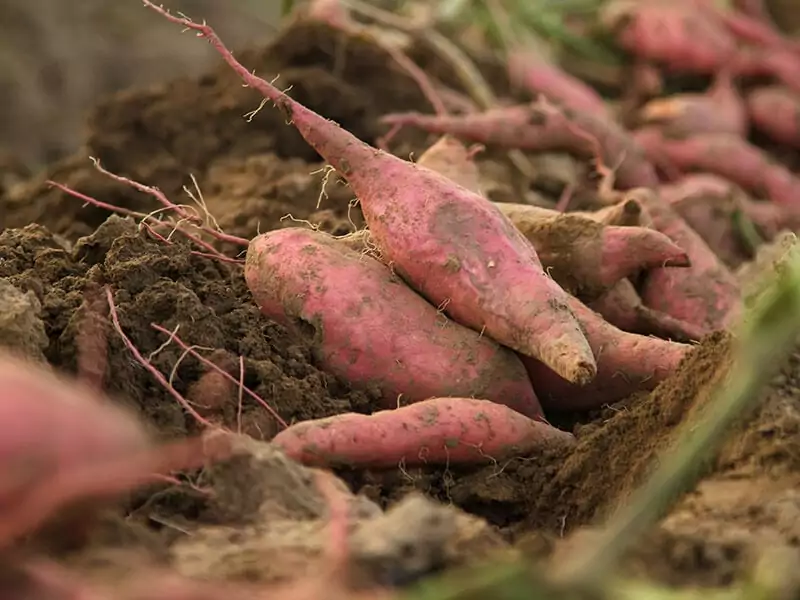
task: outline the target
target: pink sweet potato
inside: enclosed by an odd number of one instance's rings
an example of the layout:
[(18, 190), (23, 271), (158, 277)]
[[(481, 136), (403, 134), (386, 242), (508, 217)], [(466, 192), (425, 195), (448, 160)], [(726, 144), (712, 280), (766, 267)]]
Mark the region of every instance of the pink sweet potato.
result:
[(667, 204), (654, 193), (640, 195), (650, 226), (666, 235), (687, 253), (692, 265), (685, 269), (653, 269), (646, 274), (640, 293), (645, 305), (658, 311), (699, 327), (706, 333), (725, 326), (727, 314), (739, 304), (739, 288), (734, 276), (713, 252), (699, 235)]
[(585, 386), (577, 386), (564, 380), (538, 361), (526, 357), (522, 357), (534, 387), (544, 407), (556, 410), (589, 410), (624, 399), (636, 392), (653, 389), (676, 369), (685, 354), (693, 346), (625, 332), (606, 322), (601, 316), (573, 297), (571, 306), (584, 328), (597, 359), (598, 372), (594, 380)]
[(532, 246), (488, 199), (456, 185), (444, 176), (374, 148), (294, 100), (263, 79), (256, 77), (235, 59), (210, 27), (174, 16), (145, 0), (147, 6), (171, 21), (188, 28), (209, 41), (227, 63), (249, 85), (281, 109), (305, 140), (346, 179), (358, 198), (371, 236), (396, 271), (417, 291), (459, 323), (485, 333), (511, 349), (539, 358), (572, 381), (587, 382), (594, 376), (596, 366), (590, 348), (566, 302), (568, 294), (547, 277)]
[(352, 413), (297, 423), (278, 434), (271, 443), (291, 458), (306, 465), (323, 467), (344, 466), (359, 468), (395, 468), (399, 465), (416, 466), (427, 464), (484, 464), (531, 454), (555, 446), (568, 446), (575, 442), (572, 435), (526, 417), (501, 405), (478, 399), (454, 398), (434, 398), (393, 410), (388, 410), (366, 415)]
[(776, 141), (800, 149), (800, 95), (782, 86), (768, 86), (754, 89), (747, 95), (746, 100), (748, 113), (754, 128), (766, 134)]
[(800, 227), (799, 216), (774, 203), (752, 200), (737, 185), (712, 174), (698, 173), (688, 175), (673, 183), (662, 185), (659, 190), (661, 196), (706, 242), (712, 250), (730, 266), (736, 266), (746, 258), (747, 253), (735, 222), (738, 213), (750, 220), (767, 239), (772, 239), (783, 229), (793, 230)]
[(652, 335), (665, 339), (681, 342), (699, 341), (704, 335), (703, 329), (694, 325), (674, 318), (664, 313), (650, 309), (644, 305), (632, 283), (627, 279), (623, 279), (596, 300), (588, 304), (588, 307), (595, 311), (609, 323), (623, 331), (644, 335)]
[(520, 363), (512, 352), (479, 333), (450, 321), (377, 261), (352, 250), (335, 238), (321, 232), (296, 228), (287, 228), (260, 235), (253, 240), (247, 253), (245, 276), (249, 288), (263, 314), (281, 323), (298, 326), (314, 334), (320, 364), (324, 369), (357, 385), (380, 389), (387, 408), (442, 395), (477, 397), (503, 403), (530, 417), (541, 417), (541, 410)]
[(584, 156), (594, 156), (598, 143), (605, 164), (618, 166), (615, 174), (617, 184), (624, 189), (636, 187), (656, 187), (658, 180), (655, 170), (636, 141), (619, 125), (609, 119), (540, 102), (499, 108), (472, 115), (455, 116), (427, 115), (419, 113), (402, 113), (386, 115), (381, 120), (384, 124), (411, 126), (436, 134), (450, 134), (463, 140), (493, 146), (534, 151), (565, 151)]
[(757, 197), (767, 198), (793, 211), (800, 211), (800, 179), (783, 166), (775, 162), (763, 151), (740, 137), (721, 134), (702, 134), (686, 138), (669, 138), (653, 128), (643, 128), (637, 132), (636, 136), (654, 160), (661, 156), (679, 170), (685, 172), (701, 171), (719, 175), (737, 184)]
[(672, 266), (685, 267), (690, 264), (686, 253), (665, 235), (649, 228), (605, 226), (586, 218), (569, 213), (555, 213), (548, 216), (546, 210), (522, 205), (500, 203), (499, 207), (521, 232), (531, 241), (548, 273), (563, 287), (572, 293), (584, 298), (595, 299), (621, 279), (648, 269)]
[(747, 133), (747, 119), (743, 101), (735, 89), (729, 71), (725, 70), (719, 74), (711, 88), (704, 94), (687, 93), (651, 100), (640, 111), (639, 118), (643, 124), (658, 124), (669, 135), (678, 137), (706, 133), (725, 133), (744, 137)]
[[(138, 485), (152, 481), (154, 474), (201, 464), (204, 459), (192, 443), (153, 447), (144, 427), (133, 415), (101, 397), (91, 388), (4, 353), (0, 353), (0, 420), (5, 428), (0, 443), (0, 551), (22, 536), (31, 534), (60, 516), (60, 511), (69, 505), (69, 524), (81, 530), (95, 512), (95, 503), (121, 494)], [(73, 536), (76, 531), (64, 531), (63, 537)]]
[(508, 74), (512, 85), (527, 90), (535, 99), (540, 93), (552, 101), (563, 106), (605, 118), (609, 117), (607, 108), (601, 96), (592, 88), (582, 81), (571, 75), (535, 51), (520, 49), (508, 53), (507, 64)]
[(737, 52), (736, 39), (720, 20), (702, 14), (689, 3), (678, 0), (660, 0), (645, 2), (626, 0), (614, 0), (604, 4), (601, 13), (601, 21), (613, 34), (619, 46), (641, 61), (658, 63), (671, 72), (706, 74), (715, 74), (727, 66)]

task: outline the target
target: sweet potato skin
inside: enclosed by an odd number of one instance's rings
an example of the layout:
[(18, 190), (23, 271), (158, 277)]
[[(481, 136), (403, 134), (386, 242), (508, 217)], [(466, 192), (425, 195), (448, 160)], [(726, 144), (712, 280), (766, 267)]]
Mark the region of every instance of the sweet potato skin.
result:
[(544, 407), (555, 410), (590, 410), (625, 399), (635, 392), (653, 389), (676, 369), (690, 345), (624, 332), (613, 326), (574, 297), (569, 304), (584, 328), (588, 339), (597, 358), (598, 372), (594, 380), (585, 386), (577, 386), (565, 381), (539, 362), (526, 357), (522, 357), (534, 387)]
[(766, 134), (776, 141), (800, 149), (800, 96), (792, 91), (781, 86), (766, 86), (750, 91), (746, 98), (746, 103), (749, 116), (754, 127)]
[(323, 368), (358, 385), (379, 387), (387, 407), (415, 402), (443, 394), (481, 397), (506, 404), (533, 418), (541, 417), (541, 409), (519, 361), (511, 351), (474, 331), (451, 321), (420, 297), (381, 263), (324, 233), (298, 228), (288, 228), (263, 234), (252, 241), (246, 258), (245, 279), (262, 313), (278, 322), (313, 329), (319, 349), (319, 359)]
[(669, 135), (678, 137), (695, 135), (701, 133), (718, 133), (742, 136), (747, 134), (748, 122), (744, 102), (734, 88), (729, 71), (725, 70), (718, 76), (713, 86), (704, 94), (685, 93), (652, 100), (640, 110), (640, 120), (645, 124), (659, 124)]
[(739, 304), (739, 288), (734, 276), (697, 233), (688, 226), (678, 214), (655, 194), (641, 196), (651, 226), (667, 236), (687, 253), (691, 261), (691, 266), (684, 269), (653, 269), (646, 274), (640, 291), (642, 300), (646, 306), (685, 322), (701, 327), (705, 333), (724, 327), (728, 315)]
[[(693, 223), (686, 211), (693, 210), (694, 205), (707, 202), (712, 205), (722, 202), (731, 202), (749, 218), (768, 239), (772, 239), (783, 229), (795, 230), (800, 229), (800, 214), (787, 209), (783, 206), (765, 201), (756, 201), (751, 198), (737, 185), (722, 177), (707, 173), (694, 173), (685, 175), (681, 179), (659, 186), (659, 195), (672, 206), (702, 235), (702, 227)], [(707, 224), (706, 227), (713, 228), (713, 224)]]
[(647, 336), (652, 335), (665, 339), (681, 342), (699, 341), (704, 335), (703, 329), (694, 325), (674, 318), (669, 315), (656, 311), (645, 306), (632, 283), (627, 279), (623, 279), (601, 296), (586, 306), (596, 312), (611, 325), (623, 331)]
[(551, 100), (570, 108), (580, 110), (603, 117), (608, 117), (608, 110), (601, 96), (592, 88), (582, 81), (565, 72), (561, 68), (532, 51), (514, 50), (508, 53), (507, 68), (509, 79), (514, 86), (526, 89), (534, 98), (539, 94), (543, 94)]
[(474, 115), (458, 116), (437, 116), (414, 113), (391, 114), (382, 117), (381, 122), (391, 125), (404, 125), (416, 127), (432, 133), (449, 134), (466, 141), (509, 148), (516, 148), (533, 151), (548, 151), (561, 150), (584, 156), (594, 156), (596, 148), (591, 139), (599, 142), (604, 164), (619, 165), (615, 174), (617, 185), (623, 189), (638, 187), (655, 187), (658, 182), (657, 174), (639, 144), (623, 128), (613, 121), (587, 113), (538, 102), (528, 104), (498, 108)]
[(660, 155), (682, 172), (705, 172), (723, 176), (758, 197), (767, 198), (794, 211), (800, 211), (800, 179), (783, 166), (775, 162), (763, 151), (737, 136), (718, 134), (700, 134), (687, 138), (668, 138), (652, 128), (643, 128), (637, 132), (636, 137), (647, 149), (653, 158)]
[[(728, 65), (737, 52), (736, 41), (724, 25), (706, 15), (699, 14), (696, 8), (685, 2), (631, 2), (627, 0), (615, 0), (604, 5), (601, 18), (606, 27), (612, 31), (619, 46), (642, 61), (658, 63), (671, 72), (706, 74), (716, 73)], [(688, 31), (687, 24), (691, 24), (692, 30)]]
[[(47, 477), (94, 460), (99, 456), (105, 458), (122, 457), (129, 453), (147, 448), (150, 441), (140, 423), (129, 413), (96, 396), (96, 392), (29, 364), (4, 352), (0, 352), (0, 420), (7, 429), (0, 439), (0, 481), (9, 476), (21, 475), (26, 483), (33, 484)], [(5, 484), (0, 484), (4, 496), (9, 491)], [(5, 499), (0, 494), (0, 505)]]
[(651, 268), (667, 266), (681, 267), (689, 265), (686, 253), (666, 236), (654, 230), (640, 227), (628, 227), (604, 226), (597, 222), (572, 213), (563, 213), (522, 205), (501, 203), (497, 205), (511, 221), (533, 245), (547, 272), (565, 289), (579, 297), (592, 299), (599, 296), (621, 279)]
[(414, 466), (426, 464), (481, 464), (503, 460), (559, 445), (570, 445), (575, 441), (572, 435), (526, 417), (501, 405), (483, 400), (464, 398), (433, 398), (393, 410), (382, 411), (368, 415), (350, 413), (317, 420), (300, 422), (279, 433), (271, 442), (291, 458), (309, 466), (325, 467), (342, 466), (361, 468), (394, 468), (399, 465)]

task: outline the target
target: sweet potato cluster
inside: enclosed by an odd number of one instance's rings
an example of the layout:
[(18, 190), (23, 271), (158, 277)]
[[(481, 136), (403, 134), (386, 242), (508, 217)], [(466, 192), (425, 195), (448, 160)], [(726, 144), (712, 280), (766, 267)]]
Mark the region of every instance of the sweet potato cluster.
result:
[[(712, 76), (707, 93), (647, 99), (638, 106), (633, 130), (615, 118), (607, 102), (593, 89), (545, 60), (534, 59), (522, 49), (509, 54), (509, 79), (539, 97), (528, 103), (446, 114), (454, 95), (430, 101), (439, 114), (385, 114), (383, 124), (421, 128), (438, 138), (415, 163), (372, 146), (298, 102), (238, 62), (209, 27), (175, 16), (145, 0), (147, 7), (207, 40), (244, 82), (278, 107), (311, 147), (346, 180), (360, 204), (367, 228), (340, 238), (304, 226), (273, 230), (246, 241), (215, 233), (217, 240), (247, 245), (244, 276), (255, 303), (265, 316), (313, 340), (319, 366), (355, 385), (380, 391), (383, 409), (370, 415), (347, 414), (286, 425), (270, 442), (306, 465), (388, 468), (398, 465), (477, 463), (502, 460), (575, 443), (572, 434), (549, 425), (545, 412), (597, 409), (654, 388), (675, 371), (696, 340), (729, 324), (740, 310), (739, 286), (729, 267), (736, 219), (747, 218), (766, 239), (798, 226), (800, 182), (793, 172), (746, 139), (751, 126), (785, 147), (800, 147), (800, 51), (766, 23), (736, 12), (722, 12), (705, 0), (606, 3), (602, 21), (623, 49), (645, 67)], [(0, 439), (0, 554), (20, 537), (37, 530), (68, 504), (103, 501), (170, 470), (194, 467), (224, 454), (223, 445), (211, 451), (205, 438), (162, 447), (150, 440), (142, 424), (91, 391), (8, 356), (0, 356), (0, 413), (9, 433)], [(561, 151), (596, 160), (604, 181), (595, 191), (595, 205), (572, 211), (491, 201), (483, 191), (481, 173), (465, 142), (529, 152)], [(306, 15), (350, 31), (356, 27), (335, 1)], [(417, 79), (421, 74), (394, 51), (392, 55)], [(211, 244), (204, 244), (205, 256), (224, 258)], [(697, 24), (691, 40), (684, 29), (687, 18)], [(753, 77), (769, 80), (754, 86), (740, 83)], [(423, 82), (427, 95), (439, 94)]]

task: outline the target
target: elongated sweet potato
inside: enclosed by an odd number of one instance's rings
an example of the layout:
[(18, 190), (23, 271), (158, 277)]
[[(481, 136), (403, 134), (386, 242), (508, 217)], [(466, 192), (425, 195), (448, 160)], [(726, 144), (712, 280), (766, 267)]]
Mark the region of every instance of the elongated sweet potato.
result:
[(541, 410), (521, 364), (510, 350), (500, 346), (489, 338), (449, 320), (374, 259), (352, 250), (336, 239), (324, 233), (298, 228), (288, 228), (263, 234), (252, 241), (246, 258), (245, 279), (262, 313), (279, 322), (313, 333), (320, 363), (324, 369), (357, 385), (380, 389), (387, 408), (442, 395), (477, 397), (504, 403), (529, 417), (541, 417)]
[(535, 99), (540, 93), (554, 102), (575, 110), (579, 110), (605, 118), (609, 117), (607, 108), (601, 96), (592, 88), (582, 81), (566, 72), (536, 50), (519, 48), (508, 53), (507, 64), (509, 79), (514, 86), (527, 90)]
[(762, 150), (737, 136), (718, 134), (701, 134), (687, 138), (669, 138), (653, 128), (643, 128), (635, 135), (655, 161), (660, 155), (682, 172), (706, 172), (719, 175), (737, 184), (757, 197), (767, 198), (794, 211), (800, 211), (800, 179), (783, 166), (775, 162)]
[(617, 184), (624, 189), (639, 187), (655, 187), (658, 182), (656, 172), (635, 140), (617, 123), (594, 115), (539, 102), (529, 104), (498, 108), (472, 115), (453, 116), (404, 113), (386, 115), (381, 120), (384, 124), (411, 126), (433, 133), (452, 135), (466, 141), (508, 148), (515, 148), (533, 151), (564, 151), (583, 156), (593, 156), (596, 150), (594, 141), (599, 144), (604, 164), (618, 166), (615, 176)]
[(640, 121), (645, 124), (657, 124), (671, 136), (688, 136), (703, 133), (721, 133), (742, 136), (747, 134), (747, 118), (744, 103), (733, 86), (732, 78), (729, 69), (719, 74), (711, 88), (705, 94), (679, 94), (668, 97), (651, 100), (640, 111)]
[(740, 298), (738, 285), (734, 276), (702, 239), (670, 206), (659, 198), (655, 192), (640, 195), (650, 226), (666, 235), (687, 253), (692, 265), (685, 269), (654, 269), (647, 272), (640, 290), (641, 298), (646, 306), (702, 328), (705, 333), (724, 327), (728, 316), (739, 303)]
[(589, 410), (624, 399), (636, 392), (653, 389), (676, 369), (685, 354), (692, 346), (622, 331), (607, 322), (599, 315), (573, 297), (571, 303), (572, 310), (578, 317), (597, 357), (598, 372), (594, 380), (585, 386), (578, 386), (565, 381), (541, 363), (526, 357), (522, 357), (534, 387), (544, 407), (556, 410)]
[(171, 14), (147, 0), (144, 4), (169, 20), (189, 29), (208, 40), (243, 81), (281, 109), (305, 140), (347, 180), (360, 202), (372, 238), (397, 272), (416, 290), (458, 322), (486, 334), (515, 350), (541, 359), (571, 381), (586, 382), (594, 376), (596, 365), (587, 342), (566, 303), (568, 294), (545, 274), (533, 247), (488, 199), (454, 184), (448, 177), (375, 149), (332, 122), (295, 101), (265, 80), (257, 77), (237, 61), (211, 28)]
[(500, 203), (499, 207), (514, 224), (532, 243), (549, 274), (563, 287), (572, 293), (583, 298), (595, 299), (621, 279), (648, 269), (673, 266), (684, 267), (690, 265), (686, 253), (666, 236), (654, 230), (640, 227), (628, 227), (604, 226), (594, 221), (569, 213), (546, 214), (553, 212), (522, 205)]
[(394, 468), (399, 465), (414, 466), (429, 464), (483, 464), (531, 454), (549, 447), (573, 444), (573, 435), (526, 417), (501, 405), (478, 399), (454, 398), (434, 398), (403, 407), (366, 415), (350, 413), (317, 420), (300, 422), (279, 433), (271, 442), (293, 459), (310, 466), (346, 466), (358, 468)]
[(704, 335), (703, 329), (692, 324), (674, 318), (667, 314), (656, 311), (645, 306), (632, 283), (627, 279), (623, 279), (611, 288), (603, 295), (592, 302), (588, 303), (588, 307), (596, 312), (610, 324), (623, 331), (647, 336), (652, 335), (665, 339), (681, 342), (699, 341)]
[(765, 86), (750, 91), (746, 98), (747, 110), (754, 127), (766, 134), (776, 141), (800, 149), (800, 95), (782, 86)]

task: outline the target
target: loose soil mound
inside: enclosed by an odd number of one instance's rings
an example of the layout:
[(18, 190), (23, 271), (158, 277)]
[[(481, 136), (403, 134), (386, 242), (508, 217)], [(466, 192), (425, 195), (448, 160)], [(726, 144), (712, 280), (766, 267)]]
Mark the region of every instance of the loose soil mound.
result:
[[(245, 396), (239, 408), (237, 387), (220, 382), (215, 391), (229, 402), (197, 396), (196, 382), (207, 370), (150, 325), (176, 330), (184, 342), (215, 352), (210, 356), (236, 378), (243, 358), (246, 386), (260, 395), (288, 422), (351, 411), (369, 413), (377, 407), (377, 392), (357, 389), (319, 370), (312, 341), (259, 315), (238, 268), (193, 254), (179, 241), (168, 247), (139, 230), (135, 222), (83, 204), (46, 184), (49, 178), (110, 204), (148, 212), (157, 206), (152, 199), (96, 172), (87, 157), (98, 157), (107, 169), (157, 187), (178, 202), (194, 175), (210, 212), (226, 232), (245, 237), (308, 219), (340, 234), (362, 225), (348, 188), (330, 177), (323, 190), (324, 164), (269, 105), (248, 120), (242, 117), (259, 105), (259, 98), (222, 67), (196, 79), (177, 80), (165, 86), (127, 92), (95, 109), (85, 150), (30, 179), (9, 184), (0, 202), (0, 279), (17, 290), (0, 293), (0, 314), (23, 314), (12, 335), (40, 351), (55, 368), (76, 371), (80, 349), (94, 348), (94, 363), (105, 364), (103, 384), (112, 397), (137, 408), (159, 434), (169, 437), (200, 431), (200, 427), (132, 356), (115, 330), (98, 331), (92, 346), (79, 338), (91, 315), (91, 294), (110, 284), (124, 333), (207, 418), (260, 440), (269, 439), (277, 426), (266, 410)], [(396, 584), (514, 543), (527, 551), (556, 557), (583, 538), (560, 539), (618, 507), (653, 468), (655, 454), (668, 448), (676, 427), (704, 407), (712, 387), (726, 377), (730, 358), (730, 337), (718, 333), (703, 341), (684, 361), (678, 373), (654, 391), (605, 410), (575, 428), (577, 448), (474, 469), (403, 469), (387, 473), (339, 472), (357, 498), (347, 494), (357, 520), (376, 528), (355, 550), (355, 561), (369, 578)], [(90, 545), (65, 553), (64, 560), (98, 577), (112, 579), (142, 565), (168, 565), (185, 574), (213, 579), (276, 581), (316, 569), (324, 542), (324, 514), (312, 471), (288, 464), (265, 446), (249, 441), (241, 460), (204, 474), (195, 487), (163, 487), (138, 493), (127, 503), (125, 521), (111, 514)], [(628, 558), (627, 569), (679, 585), (726, 583), (747, 567), (751, 549), (776, 542), (800, 548), (800, 358), (798, 352), (775, 379), (756, 414), (730, 434), (729, 442), (709, 466), (704, 480)], [(266, 49), (241, 55), (244, 64), (263, 74), (278, 73), (295, 98), (373, 143), (382, 132), (375, 120), (381, 113), (427, 107), (415, 84), (370, 43), (349, 40), (321, 25), (300, 25), (285, 33)], [(425, 522), (420, 505), (412, 511), (422, 524), (379, 527), (412, 489), (437, 498), (485, 521), (448, 509)], [(408, 149), (423, 149), (426, 137), (407, 135)]]

